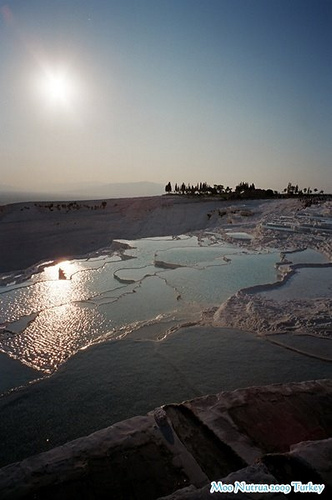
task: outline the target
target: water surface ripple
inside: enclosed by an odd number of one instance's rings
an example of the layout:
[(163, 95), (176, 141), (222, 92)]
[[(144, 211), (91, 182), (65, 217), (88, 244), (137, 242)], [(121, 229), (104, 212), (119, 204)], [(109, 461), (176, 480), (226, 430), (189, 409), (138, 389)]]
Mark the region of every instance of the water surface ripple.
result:
[[(32, 276), (25, 282), (0, 287), (0, 351), (42, 374), (53, 374), (62, 364), (80, 350), (93, 344), (112, 339), (122, 339), (128, 335), (133, 335), (147, 325), (160, 325), (149, 331), (149, 339), (156, 341), (167, 338), (178, 322), (195, 322), (204, 308), (219, 305), (239, 289), (254, 285), (274, 282), (276, 278), (275, 262), (280, 258), (276, 251), (257, 253), (246, 251), (241, 247), (224, 243), (220, 237), (208, 235), (201, 237), (191, 236), (156, 238), (149, 238), (133, 241), (119, 240), (118, 244), (120, 249), (107, 255), (97, 255), (88, 259), (77, 259), (46, 266), (43, 271)], [(317, 255), (306, 255), (304, 251), (301, 256), (293, 255), (294, 259), (320, 259)], [(61, 274), (67, 279), (59, 279)]]

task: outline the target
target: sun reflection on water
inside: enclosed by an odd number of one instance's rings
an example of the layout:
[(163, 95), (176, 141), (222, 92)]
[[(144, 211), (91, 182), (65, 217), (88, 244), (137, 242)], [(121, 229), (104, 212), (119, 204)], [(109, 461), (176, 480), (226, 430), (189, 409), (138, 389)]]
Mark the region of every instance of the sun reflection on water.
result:
[(82, 347), (90, 343), (94, 337), (100, 335), (100, 329), (105, 321), (101, 315), (93, 308), (68, 303), (59, 307), (49, 308), (40, 313), (37, 317), (23, 332), (8, 339), (3, 343), (2, 348), (15, 357), (19, 357), (26, 364), (31, 367), (48, 374), (53, 372), (65, 361)]
[(33, 307), (37, 310), (43, 310), (50, 307), (63, 305), (72, 302), (88, 299), (90, 295), (84, 285), (85, 281), (84, 277), (84, 273), (81, 273), (82, 269), (78, 261), (62, 261), (53, 266), (49, 267), (44, 270), (44, 280), (35, 287), (34, 294)]
[(61, 261), (54, 266), (46, 267), (44, 271), (45, 278), (49, 280), (59, 280), (59, 273), (61, 269), (64, 273), (65, 279), (70, 280), (72, 276), (80, 270), (80, 266), (78, 261), (71, 261), (65, 260), (67, 261)]
[[(27, 286), (22, 285), (21, 287), (6, 293), (0, 294), (0, 322), (13, 322), (18, 320), (23, 316), (27, 316), (35, 313), (39, 313), (47, 308), (63, 305), (69, 302), (87, 300), (95, 294), (86, 286), (89, 278), (87, 273), (79, 271), (84, 270), (81, 266), (79, 262), (70, 262), (66, 261), (47, 268), (39, 275), (39, 280)], [(59, 268), (63, 269), (66, 279), (59, 279)]]
[[(45, 268), (43, 279), (28, 289), (21, 289), (21, 296), (16, 298), (18, 306), (26, 292), (29, 306), (23, 306), (24, 313), (36, 313), (36, 317), (20, 332), (5, 339), (1, 344), (1, 350), (22, 361), (29, 366), (45, 373), (51, 373), (55, 370), (65, 361), (82, 347), (90, 343), (94, 337), (98, 336), (105, 320), (95, 307), (85, 302), (90, 296), (85, 288), (85, 273), (80, 273), (81, 268), (78, 262), (64, 261), (52, 266)], [(60, 269), (64, 276), (60, 279)], [(19, 314), (22, 315), (22, 308)]]

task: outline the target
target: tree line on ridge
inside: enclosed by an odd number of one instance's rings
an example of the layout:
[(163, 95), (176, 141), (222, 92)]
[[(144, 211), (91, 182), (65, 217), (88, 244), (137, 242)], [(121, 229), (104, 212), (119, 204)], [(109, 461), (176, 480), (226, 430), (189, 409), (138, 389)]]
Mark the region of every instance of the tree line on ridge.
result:
[(321, 195), (325, 192), (321, 189), (318, 193), (318, 188), (311, 189), (311, 187), (300, 189), (298, 185), (293, 185), (290, 181), (282, 193), (275, 190), (256, 188), (255, 184), (242, 181), (234, 188), (220, 184), (209, 185), (207, 182), (201, 182), (194, 184), (185, 184), (183, 181), (182, 184), (175, 183), (173, 188), (171, 182), (168, 182), (165, 187), (166, 194), (173, 195), (210, 196), (219, 196), (226, 199), (249, 198), (278, 198), (286, 196), (297, 196), (318, 194)]

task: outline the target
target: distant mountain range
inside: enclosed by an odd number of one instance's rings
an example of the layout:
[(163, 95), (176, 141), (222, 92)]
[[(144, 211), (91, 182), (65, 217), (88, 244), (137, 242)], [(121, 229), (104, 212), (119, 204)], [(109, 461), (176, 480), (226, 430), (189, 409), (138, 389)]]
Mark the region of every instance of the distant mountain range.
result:
[(46, 201), (79, 200), (90, 199), (134, 197), (149, 196), (156, 196), (164, 194), (164, 185), (151, 182), (134, 182), (130, 183), (112, 183), (108, 184), (96, 183), (54, 184), (49, 188), (44, 188), (39, 190), (29, 191), (20, 191), (10, 186), (0, 186), (0, 204), (4, 204), (29, 201)]

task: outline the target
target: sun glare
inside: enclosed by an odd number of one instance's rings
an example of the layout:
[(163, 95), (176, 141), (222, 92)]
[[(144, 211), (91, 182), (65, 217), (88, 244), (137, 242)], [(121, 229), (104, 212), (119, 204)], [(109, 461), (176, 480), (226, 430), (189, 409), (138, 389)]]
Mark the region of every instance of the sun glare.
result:
[(63, 75), (52, 75), (49, 79), (48, 84), (50, 96), (52, 100), (59, 101), (64, 101), (68, 99), (70, 95), (70, 86), (68, 82)]
[(71, 105), (74, 97), (74, 83), (73, 79), (67, 72), (63, 71), (48, 71), (41, 77), (40, 88), (41, 92), (44, 98), (48, 104), (55, 106), (67, 106)]

